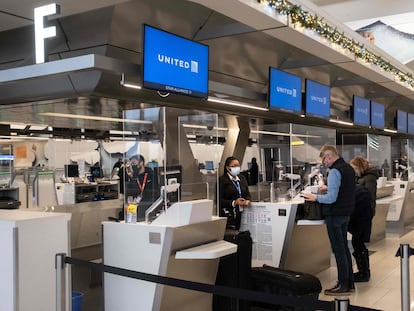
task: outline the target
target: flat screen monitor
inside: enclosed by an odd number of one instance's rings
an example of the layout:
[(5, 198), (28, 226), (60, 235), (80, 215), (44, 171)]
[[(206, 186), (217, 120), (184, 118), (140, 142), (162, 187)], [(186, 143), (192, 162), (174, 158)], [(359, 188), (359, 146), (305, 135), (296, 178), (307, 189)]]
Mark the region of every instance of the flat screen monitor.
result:
[(65, 174), (66, 178), (72, 178), (79, 177), (79, 166), (76, 164), (69, 164), (64, 166), (65, 170)]
[(403, 133), (407, 133), (407, 112), (401, 110), (397, 110), (396, 121), (396, 128), (398, 132)]
[(268, 100), (269, 108), (288, 112), (297, 113), (302, 113), (302, 81), (300, 77), (277, 69), (269, 67), (269, 81)]
[(385, 116), (384, 105), (376, 102), (375, 101), (371, 101), (371, 126), (378, 129), (383, 129), (385, 125)]
[(206, 161), (205, 164), (205, 169), (208, 170), (214, 170), (214, 162), (212, 161)]
[(208, 94), (208, 82), (209, 50), (208, 46), (173, 34), (153, 27), (148, 25), (144, 25), (143, 46), (143, 87), (171, 93), (176, 93), (203, 98), (207, 98)]
[(157, 166), (158, 168), (158, 162), (154, 161), (151, 161), (147, 163), (147, 166), (152, 169), (156, 168)]
[(320, 118), (329, 119), (330, 117), (330, 87), (316, 82), (308, 79), (306, 79), (305, 84), (305, 103), (306, 115)]
[(353, 123), (357, 125), (366, 126), (370, 126), (370, 100), (354, 95), (353, 98), (353, 111), (352, 109), (353, 117)]
[(90, 171), (91, 175), (95, 178), (102, 178), (103, 176), (103, 172), (101, 167), (99, 166), (95, 166), (91, 167)]
[(414, 114), (410, 113), (407, 113), (407, 130), (408, 134), (410, 134), (414, 135)]

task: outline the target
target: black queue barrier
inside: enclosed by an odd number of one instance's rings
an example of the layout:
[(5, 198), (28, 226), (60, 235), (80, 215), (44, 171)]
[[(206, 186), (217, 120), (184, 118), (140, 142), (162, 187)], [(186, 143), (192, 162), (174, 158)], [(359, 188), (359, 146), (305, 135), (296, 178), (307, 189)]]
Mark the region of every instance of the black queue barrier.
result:
[(176, 287), (240, 299), (277, 305), (291, 306), (298, 307), (310, 310), (331, 311), (379, 311), (381, 310), (350, 305), (348, 298), (336, 298), (332, 301), (321, 301), (303, 297), (299, 298), (288, 296), (265, 293), (252, 290), (243, 289), (224, 286), (207, 284), (145, 273), (106, 265), (74, 258), (66, 256), (63, 252), (55, 255), (56, 281), (56, 311), (65, 311), (66, 302), (65, 295), (65, 272), (66, 264), (88, 267), (93, 270), (141, 280)]

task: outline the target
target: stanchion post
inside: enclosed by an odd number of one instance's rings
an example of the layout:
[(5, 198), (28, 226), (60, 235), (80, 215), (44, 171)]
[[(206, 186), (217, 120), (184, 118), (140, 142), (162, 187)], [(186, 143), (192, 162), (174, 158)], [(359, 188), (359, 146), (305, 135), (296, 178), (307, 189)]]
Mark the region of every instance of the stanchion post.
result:
[(64, 253), (59, 253), (55, 255), (56, 282), (56, 311), (66, 311), (66, 280), (65, 265), (66, 267), (65, 260), (66, 254)]
[(349, 303), (349, 298), (335, 298), (334, 303), (334, 310), (337, 311), (348, 311), (350, 302)]
[(410, 248), (408, 244), (402, 244), (400, 245), (401, 277), (401, 310), (404, 311), (410, 311), (410, 284), (409, 279), (410, 273), (409, 266)]

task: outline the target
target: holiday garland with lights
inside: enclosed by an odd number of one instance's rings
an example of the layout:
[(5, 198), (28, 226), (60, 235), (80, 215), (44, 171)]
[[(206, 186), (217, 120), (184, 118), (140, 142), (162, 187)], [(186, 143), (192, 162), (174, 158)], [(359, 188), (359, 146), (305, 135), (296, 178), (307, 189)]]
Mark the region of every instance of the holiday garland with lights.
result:
[(342, 32), (340, 32), (337, 28), (330, 25), (321, 18), (304, 10), (298, 5), (293, 5), (284, 0), (258, 0), (259, 3), (267, 3), (271, 8), (275, 9), (278, 14), (282, 15), (286, 15), (290, 17), (294, 25), (298, 24), (303, 27), (311, 30), (317, 33), (331, 42), (351, 52), (358, 58), (368, 63), (379, 67), (386, 72), (393, 74), (400, 81), (414, 88), (414, 79), (412, 74), (402, 72), (396, 67), (392, 65), (381, 57), (376, 55), (364, 47), (364, 45), (348, 37)]

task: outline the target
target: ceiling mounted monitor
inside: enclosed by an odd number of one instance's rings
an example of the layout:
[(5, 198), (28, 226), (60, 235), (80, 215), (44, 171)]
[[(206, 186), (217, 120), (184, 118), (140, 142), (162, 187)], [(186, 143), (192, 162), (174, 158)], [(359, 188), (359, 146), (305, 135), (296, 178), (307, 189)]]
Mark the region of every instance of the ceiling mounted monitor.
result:
[(330, 87), (316, 82), (308, 79), (306, 79), (305, 84), (305, 102), (306, 116), (311, 116), (320, 118), (329, 119), (330, 117)]
[(407, 113), (407, 130), (408, 134), (414, 135), (414, 114), (411, 113)]
[(371, 126), (378, 129), (384, 129), (385, 125), (385, 116), (384, 105), (373, 101), (371, 101)]
[(143, 47), (143, 87), (153, 89), (164, 92), (182, 94), (206, 99), (208, 95), (208, 72), (209, 50), (208, 46), (144, 24)]
[(396, 117), (396, 128), (399, 133), (407, 133), (407, 112), (401, 110), (397, 110)]
[(294, 113), (302, 113), (302, 79), (298, 76), (270, 67), (269, 68), (269, 80), (268, 101), (269, 109), (271, 109)]
[(354, 95), (353, 98), (352, 115), (353, 113), (353, 123), (357, 125), (365, 126), (369, 127), (370, 125), (370, 100)]

